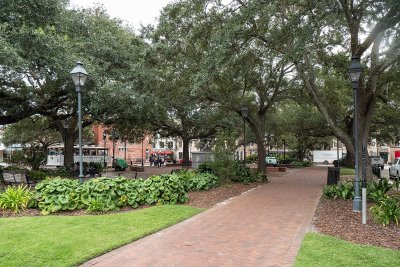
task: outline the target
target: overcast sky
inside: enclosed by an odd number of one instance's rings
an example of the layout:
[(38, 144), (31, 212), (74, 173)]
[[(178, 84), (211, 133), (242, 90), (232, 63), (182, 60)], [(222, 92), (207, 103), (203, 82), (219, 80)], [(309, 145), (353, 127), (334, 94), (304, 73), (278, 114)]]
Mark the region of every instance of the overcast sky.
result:
[(80, 7), (85, 8), (90, 7), (97, 3), (103, 4), (106, 8), (110, 16), (115, 18), (119, 18), (129, 22), (135, 29), (139, 29), (141, 23), (144, 25), (150, 24), (154, 24), (156, 16), (157, 18), (160, 12), (163, 7), (173, 0), (70, 0), (71, 7)]

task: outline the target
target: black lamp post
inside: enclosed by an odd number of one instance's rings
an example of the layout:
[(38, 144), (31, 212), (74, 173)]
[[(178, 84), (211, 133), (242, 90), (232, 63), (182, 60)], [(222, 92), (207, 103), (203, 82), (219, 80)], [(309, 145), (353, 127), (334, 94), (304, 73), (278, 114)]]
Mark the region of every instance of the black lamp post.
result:
[(285, 139), (281, 140), (283, 141), (283, 156), (285, 162), (285, 155), (286, 141)]
[(106, 160), (105, 158), (106, 154), (105, 156), (106, 152), (106, 140), (107, 134), (106, 136), (106, 132), (104, 129), (102, 136), (104, 144), (103, 159), (103, 164), (105, 169), (107, 166)]
[(88, 74), (84, 68), (82, 63), (78, 61), (76, 66), (74, 68), (70, 73), (71, 75), (76, 88), (76, 91), (78, 95), (78, 119), (79, 141), (79, 179), (82, 184), (83, 181), (83, 166), (82, 145), (82, 118), (81, 95), (82, 89), (88, 76)]
[(112, 129), (111, 135), (113, 147), (113, 151), (112, 156), (113, 164), (115, 160), (115, 145), (116, 139), (119, 139), (119, 137), (118, 137), (116, 132), (115, 129)]
[[(358, 135), (358, 130), (359, 126), (358, 119), (359, 121), (358, 93), (357, 91), (359, 87), (359, 82), (361, 74), (362, 69), (359, 57), (353, 56), (352, 61), (348, 69), (349, 74), (351, 81), (353, 90), (354, 106), (354, 136), (355, 166), (355, 196), (353, 202), (353, 211), (360, 211), (362, 202), (360, 196), (360, 188), (359, 181), (360, 183), (359, 174), (359, 166)], [(364, 182), (363, 184), (363, 192), (364, 190)]]
[(144, 147), (144, 137), (142, 140), (141, 156), (142, 160), (141, 161), (141, 166), (144, 167), (143, 151)]
[(248, 106), (246, 105), (242, 105), (241, 108), (241, 112), (243, 120), (244, 126), (244, 167), (246, 164), (246, 119), (248, 116)]

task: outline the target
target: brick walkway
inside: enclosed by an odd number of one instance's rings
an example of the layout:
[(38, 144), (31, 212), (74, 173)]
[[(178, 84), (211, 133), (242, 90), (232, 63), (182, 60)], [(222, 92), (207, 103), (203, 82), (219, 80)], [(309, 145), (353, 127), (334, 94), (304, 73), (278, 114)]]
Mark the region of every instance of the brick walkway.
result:
[(295, 170), (286, 176), (272, 178), (270, 183), (259, 187), (232, 199), (219, 204), (207, 211), (169, 228), (98, 257), (84, 264), (84, 266), (224, 266), (292, 266), (303, 238), (310, 224), (320, 197), (323, 186), (326, 182), (327, 169), (322, 167)]

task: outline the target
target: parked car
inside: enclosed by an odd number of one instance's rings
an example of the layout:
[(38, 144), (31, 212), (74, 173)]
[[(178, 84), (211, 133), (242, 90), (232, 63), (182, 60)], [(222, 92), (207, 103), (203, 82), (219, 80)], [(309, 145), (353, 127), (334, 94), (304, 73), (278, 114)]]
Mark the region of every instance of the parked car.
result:
[(384, 161), (382, 157), (378, 156), (370, 156), (371, 164), (371, 166), (373, 166), (381, 168), (383, 171), (384, 167)]
[(400, 158), (396, 158), (390, 165), (389, 172), (389, 178), (399, 179), (400, 175)]
[(272, 166), (276, 167), (278, 163), (276, 158), (274, 157), (266, 156), (265, 159), (266, 164), (269, 165), (274, 165)]

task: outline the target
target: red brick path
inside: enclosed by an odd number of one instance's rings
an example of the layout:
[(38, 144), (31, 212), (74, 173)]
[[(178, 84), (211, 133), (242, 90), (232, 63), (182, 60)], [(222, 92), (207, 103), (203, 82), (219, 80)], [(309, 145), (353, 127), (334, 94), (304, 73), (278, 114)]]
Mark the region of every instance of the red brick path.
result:
[(295, 170), (285, 176), (272, 178), (270, 183), (259, 187), (232, 199), (219, 204), (207, 211), (169, 228), (93, 259), (83, 266), (218, 266), (292, 266), (303, 238), (310, 224), (319, 200), (323, 186), (326, 182), (327, 169), (322, 167)]

